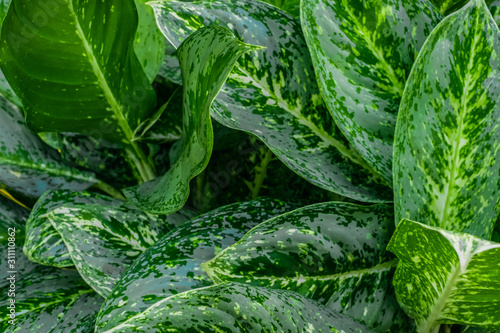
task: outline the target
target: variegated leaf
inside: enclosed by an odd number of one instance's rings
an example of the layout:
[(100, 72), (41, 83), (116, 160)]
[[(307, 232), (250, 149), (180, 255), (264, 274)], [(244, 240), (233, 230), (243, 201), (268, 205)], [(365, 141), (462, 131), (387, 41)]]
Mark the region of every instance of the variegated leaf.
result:
[(242, 43), (227, 29), (215, 26), (201, 29), (185, 41), (178, 51), (178, 55), (183, 76), (183, 120), (182, 135), (180, 139), (172, 149), (170, 154), (171, 166), (167, 173), (163, 176), (154, 180), (136, 187), (125, 189), (124, 193), (131, 202), (145, 211), (157, 214), (168, 214), (176, 211), (184, 205), (189, 195), (189, 181), (203, 171), (209, 161), (213, 147), (213, 133), (210, 115), (210, 107), (237, 59), (244, 53), (262, 48)]
[(99, 331), (105, 331), (119, 325), (130, 318), (144, 311), (150, 306), (172, 295), (192, 289), (208, 286), (212, 284), (210, 279), (199, 265), (212, 258), (223, 249), (237, 241), (249, 230), (265, 220), (290, 210), (290, 206), (280, 201), (265, 198), (261, 198), (252, 201), (225, 206), (200, 216), (179, 226), (138, 257), (128, 270), (124, 273), (112, 292), (103, 305), (96, 324)]
[(25, 126), (23, 116), (17, 107), (0, 96), (0, 148), (0, 182), (23, 194), (34, 198), (38, 197), (47, 190), (61, 188), (77, 190), (85, 189), (98, 181), (93, 173), (81, 171), (67, 166), (62, 163), (56, 151), (45, 144)]
[[(10, 292), (11, 286), (3, 288), (0, 298), (1, 315), (0, 320), (0, 330), (5, 333), (52, 333), (67, 332), (90, 333), (94, 332), (95, 319), (103, 299), (92, 290), (80, 277), (77, 271), (69, 270), (64, 270), (37, 265), (37, 267), (22, 276), (18, 275), (15, 281), (15, 291)], [(15, 300), (15, 306), (12, 307), (15, 318), (14, 324), (8, 322), (11, 320), (10, 313), (11, 299)]]
[(269, 3), (281, 9), (296, 18), (299, 19), (300, 13), (300, 0), (260, 0), (260, 1)]
[(491, 13), (493, 18), (497, 24), (498, 25), (500, 25), (500, 0), (486, 0), (486, 2), (488, 5), (490, 12)]
[(499, 211), (500, 185), (500, 128), (496, 125), (500, 114), (500, 40), (499, 31), (483, 0), (472, 0), (467, 6), (444, 19), (432, 33), (421, 50), (408, 81), (400, 108), (394, 149), (394, 185), (396, 221), (407, 218), (448, 230), (466, 232), (489, 240)]
[(385, 248), (394, 230), (393, 207), (386, 205), (362, 206), (347, 203), (329, 202), (309, 206), (281, 215), (263, 223), (249, 231), (241, 240), (220, 253), (213, 259), (202, 265), (214, 282), (222, 283), (231, 281), (266, 287), (295, 291), (309, 298), (315, 299), (333, 311), (350, 316), (378, 332), (394, 331), (398, 332), (409, 331), (411, 326), (408, 319), (397, 303), (391, 283), (397, 261)]
[(107, 330), (96, 329), (96, 333), (141, 332), (155, 332), (159, 331), (172, 332), (229, 332), (233, 333), (256, 332), (262, 333), (281, 332), (321, 332), (370, 333), (368, 329), (347, 316), (328, 311), (318, 303), (293, 292), (256, 287), (237, 283), (229, 283), (187, 291), (161, 300), (144, 311), (119, 325)]
[(415, 320), (419, 333), (433, 332), (435, 327), (443, 323), (479, 326), (491, 330), (500, 330), (500, 317), (497, 312), (500, 307), (500, 244), (484, 240), (468, 234), (453, 232), (404, 219), (399, 224), (387, 248), (397, 255), (400, 260), (394, 278), (394, 284), (398, 300), (407, 313)]
[[(24, 232), (26, 224), (29, 214), (29, 209), (24, 208), (10, 200), (0, 195), (0, 245), (6, 245), (9, 243), (10, 233), (15, 232), (15, 244), (23, 244), (25, 236)], [(0, 260), (4, 260), (6, 258), (2, 257)]]
[(307, 43), (310, 50), (322, 95), (334, 119), (347, 138), (365, 159), (388, 183), (392, 184), (392, 157), (395, 125), (400, 102), (406, 81), (418, 52), (429, 34), (442, 18), (439, 12), (427, 0), (405, 1), (395, 0), (357, 1), (341, 0), (303, 0), (302, 5), (302, 25)]
[[(87, 283), (104, 297), (108, 295), (115, 283), (131, 263), (143, 252), (171, 229), (168, 223), (177, 224), (185, 221), (185, 216), (180, 212), (168, 216), (166, 222), (163, 216), (150, 215), (123, 201), (100, 195), (87, 193), (79, 194), (73, 194), (65, 192), (49, 192), (38, 205), (33, 212), (28, 223), (28, 240), (25, 246), (26, 253), (36, 260), (41, 257), (42, 263), (63, 266), (68, 264), (68, 251), (71, 260)], [(47, 225), (47, 220), (53, 225), (51, 230)]]
[(174, 1), (158, 1), (152, 2), (160, 29), (170, 42), (176, 47), (192, 32), (206, 25), (223, 25), (245, 41), (253, 44), (267, 46), (263, 51), (249, 53), (241, 57), (213, 105), (211, 113), (216, 120), (226, 126), (254, 134), (266, 143), (276, 156), (282, 160), (288, 167), (312, 183), (327, 190), (362, 201), (383, 202), (391, 200), (392, 194), (384, 182), (349, 144), (335, 125), (320, 96), (310, 58), (299, 21), (270, 5), (252, 0), (241, 0), (236, 2), (221, 0), (216, 2), (206, 1), (189, 3)]
[(448, 15), (458, 10), (462, 7), (467, 3), (470, 1), (468, 0), (430, 0), (439, 10), (443, 15)]
[(5, 98), (12, 103), (17, 106), (21, 108), (22, 104), (17, 96), (10, 86), (5, 77), (2, 71), (0, 69), (0, 97), (4, 97)]

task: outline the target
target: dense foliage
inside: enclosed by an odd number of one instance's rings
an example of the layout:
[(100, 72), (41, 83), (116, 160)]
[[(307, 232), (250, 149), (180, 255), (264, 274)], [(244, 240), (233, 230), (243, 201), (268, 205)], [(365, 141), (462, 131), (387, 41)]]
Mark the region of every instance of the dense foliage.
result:
[(488, 0), (236, 0), (195, 1), (95, 0), (0, 0), (0, 287), (0, 332), (257, 332), (453, 332), (482, 333), (500, 331), (500, 163), (500, 2)]

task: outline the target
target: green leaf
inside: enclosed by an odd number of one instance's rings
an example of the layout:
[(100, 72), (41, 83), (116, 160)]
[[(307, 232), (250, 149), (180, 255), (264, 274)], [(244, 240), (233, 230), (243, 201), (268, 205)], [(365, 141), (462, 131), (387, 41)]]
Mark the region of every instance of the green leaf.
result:
[(17, 106), (21, 108), (22, 104), (17, 96), (10, 86), (5, 77), (2, 71), (0, 71), (0, 97), (4, 97), (5, 98), (12, 103)]
[(171, 166), (168, 172), (162, 177), (136, 187), (125, 189), (124, 193), (129, 200), (143, 210), (153, 213), (166, 214), (176, 211), (181, 208), (188, 199), (189, 191), (189, 181), (204, 170), (211, 156), (213, 145), (213, 133), (209, 110), (212, 103), (225, 81), (237, 59), (244, 53), (261, 49), (259, 47), (245, 44), (237, 40), (231, 32), (221, 27), (208, 27), (195, 33), (183, 43), (178, 51), (178, 55), (183, 76), (183, 123), (181, 140), (172, 149), (170, 156)]
[(21, 113), (17, 107), (0, 96), (0, 182), (23, 194), (34, 198), (38, 197), (47, 190), (61, 188), (77, 190), (85, 189), (98, 181), (93, 173), (81, 171), (67, 166), (62, 163), (56, 151), (45, 144), (25, 126)]
[(431, 34), (420, 52), (407, 83), (400, 110), (394, 146), (394, 186), (396, 221), (407, 218), (448, 230), (469, 233), (485, 239), (490, 239), (494, 223), (499, 213), (500, 163), (500, 130), (496, 124), (500, 114), (500, 40), (499, 31), (483, 0), (473, 0), (461, 10), (445, 18)]
[(279, 201), (265, 198), (261, 198), (253, 201), (234, 204), (219, 208), (185, 223), (173, 230), (141, 255), (135, 261), (116, 284), (112, 292), (103, 305), (96, 325), (99, 331), (105, 331), (112, 328), (141, 313), (151, 306), (169, 296), (189, 290), (212, 285), (211, 280), (201, 268), (200, 264), (212, 258), (221, 250), (232, 244), (240, 238), (249, 230), (265, 220), (289, 210), (290, 206)]
[(321, 92), (333, 118), (348, 139), (364, 158), (388, 183), (392, 185), (392, 157), (395, 125), (400, 102), (406, 81), (418, 52), (429, 34), (442, 18), (435, 8), (426, 0), (409, 1), (387, 0), (368, 1), (328, 0), (303, 0), (302, 5), (302, 25), (307, 43), (311, 53)]
[(498, 268), (500, 264), (500, 244), (484, 240), (468, 234), (453, 232), (404, 219), (399, 224), (387, 248), (397, 255), (400, 261), (394, 277), (394, 284), (398, 300), (407, 313), (415, 320), (419, 333), (431, 332), (435, 326), (444, 323), (478, 326), (492, 330), (500, 330), (500, 318), (497, 311), (500, 306), (500, 276)]
[(165, 39), (158, 27), (155, 18), (153, 10), (150, 6), (146, 4), (147, 0), (135, 0), (138, 17), (138, 25), (134, 43), (134, 50), (143, 69), (150, 82), (153, 82), (157, 75), (163, 63), (166, 46), (165, 45)]
[(446, 16), (458, 10), (464, 6), (465, 4), (469, 2), (469, 0), (431, 0), (431, 1), (439, 10), (442, 14)]
[(370, 332), (367, 328), (357, 323), (349, 317), (328, 311), (317, 303), (293, 292), (256, 287), (235, 283), (229, 283), (189, 291), (166, 298), (150, 307), (144, 312), (109, 330), (96, 329), (96, 333), (141, 332), (155, 332), (159, 331), (178, 332), (230, 332), (234, 333), (253, 332), (265, 333), (278, 332)]
[(489, 4), (488, 6), (493, 18), (497, 24), (498, 25), (500, 25), (500, 0), (487, 0), (486, 3)]
[(222, 0), (216, 2), (206, 1), (191, 3), (172, 1), (158, 1), (152, 2), (160, 29), (170, 42), (176, 47), (192, 32), (206, 25), (221, 25), (229, 28), (235, 35), (252, 44), (267, 46), (263, 51), (249, 53), (240, 58), (212, 107), (211, 114), (220, 123), (231, 128), (254, 134), (266, 143), (275, 155), (291, 169), (315, 185), (327, 190), (362, 201), (385, 202), (391, 200), (392, 192), (349, 144), (335, 125), (320, 96), (310, 58), (299, 21), (270, 5), (256, 1), (244, 0), (235, 2)]
[(300, 13), (300, 0), (259, 0), (270, 4), (271, 4), (281, 9), (296, 18), (299, 19)]
[[(0, 246), (7, 245), (9, 242), (10, 234), (13, 228), (16, 234), (15, 239), (15, 244), (22, 244), (25, 237), (24, 232), (26, 224), (29, 214), (28, 210), (0, 195)], [(0, 260), (4, 260), (6, 258), (2, 257)]]
[[(5, 287), (2, 291), (0, 298), (1, 315), (0, 322), (0, 328), (1, 332), (38, 333), (48, 333), (69, 332), (90, 333), (94, 331), (95, 318), (103, 300), (79, 277), (78, 272), (70, 270), (63, 270), (37, 265), (36, 269), (22, 276), (18, 275), (15, 284), (15, 295), (8, 296), (10, 286)], [(9, 323), (10, 299), (15, 299), (15, 326)]]
[(348, 315), (378, 332), (396, 331), (401, 332), (409, 330), (409, 322), (397, 302), (390, 282), (398, 261), (385, 248), (390, 239), (394, 226), (393, 211), (390, 205), (361, 206), (347, 203), (329, 202), (309, 206), (281, 215), (263, 223), (249, 231), (241, 240), (220, 253), (202, 266), (216, 283), (233, 282), (247, 283), (251, 285), (296, 291), (304, 296), (318, 301), (326, 306), (330, 310)]
[(36, 132), (76, 132), (101, 139), (124, 144), (135, 160), (135, 165), (145, 182), (155, 177), (154, 169), (149, 163), (140, 146), (132, 142), (134, 129), (149, 116), (156, 103), (155, 93), (133, 50), (138, 18), (134, 0), (90, 1), (64, 0), (47, 3), (43, 0), (13, 0), (5, 19), (0, 42), (0, 64), (7, 79), (25, 107), (26, 121), (29, 127)]
[(62, 267), (75, 265), (87, 283), (99, 293), (105, 297), (122, 274), (132, 262), (138, 256), (172, 228), (186, 221), (189, 216), (182, 212), (178, 212), (167, 217), (150, 215), (139, 210), (126, 202), (93, 193), (73, 193), (65, 191), (54, 191), (46, 194), (39, 200), (30, 217), (27, 228), (27, 239), (24, 250), (31, 259), (46, 265), (50, 265)]

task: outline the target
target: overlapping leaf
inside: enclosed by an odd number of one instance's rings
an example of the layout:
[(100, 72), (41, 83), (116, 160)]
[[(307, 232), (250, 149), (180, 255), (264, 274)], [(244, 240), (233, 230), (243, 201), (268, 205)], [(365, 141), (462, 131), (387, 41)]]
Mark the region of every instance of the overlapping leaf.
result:
[(339, 313), (344, 313), (380, 332), (409, 330), (409, 320), (398, 305), (391, 285), (391, 281), (397, 261), (385, 248), (392, 234), (394, 227), (392, 207), (387, 205), (361, 206), (345, 203), (330, 202), (305, 207), (279, 216), (263, 223), (251, 230), (239, 241), (220, 253), (213, 259), (202, 265), (215, 282), (219, 283), (231, 281), (266, 287), (295, 291), (309, 298), (317, 300), (328, 308)]
[[(94, 329), (95, 319), (103, 299), (93, 291), (80, 277), (76, 271), (68, 270), (62, 270), (38, 265), (35, 269), (22, 276), (18, 276), (15, 282), (15, 295), (9, 295), (10, 285), (4, 288), (0, 296), (1, 315), (0, 322), (0, 328), (2, 332), (37, 333), (42, 332), (46, 333), (69, 332), (91, 333)], [(10, 299), (15, 299), (15, 325), (9, 324), (10, 317)]]
[(462, 7), (467, 3), (470, 1), (468, 0), (431, 0), (433, 4), (437, 5), (436, 6), (443, 15), (448, 15), (458, 10)]
[(123, 275), (103, 305), (97, 323), (99, 330), (104, 331), (119, 325), (130, 318), (139, 314), (154, 304), (172, 295), (192, 289), (209, 286), (213, 283), (200, 266), (204, 262), (212, 258), (221, 250), (232, 244), (240, 238), (249, 230), (265, 220), (288, 211), (291, 207), (280, 201), (263, 198), (252, 201), (234, 204), (219, 208), (211, 212), (202, 215), (177, 227), (137, 258), (131, 266)]
[(221, 0), (216, 2), (204, 1), (191, 3), (172, 1), (156, 1), (152, 3), (160, 29), (171, 43), (176, 47), (192, 32), (206, 25), (221, 25), (227, 27), (246, 42), (266, 46), (265, 50), (249, 53), (240, 58), (211, 109), (212, 116), (223, 125), (255, 134), (268, 145), (275, 155), (281, 159), (287, 166), (312, 183), (325, 189), (353, 198), (365, 201), (383, 202), (391, 199), (391, 193), (383, 182), (349, 144), (336, 127), (320, 97), (311, 61), (299, 22), (287, 14), (267, 4), (256, 1), (246, 0), (235, 2)]
[(266, 2), (275, 6), (290, 14), (296, 18), (298, 19), (300, 15), (300, 0), (262, 0), (260, 1)]
[(56, 151), (46, 145), (25, 126), (23, 118), (18, 108), (0, 96), (0, 182), (25, 195), (36, 198), (49, 189), (67, 188), (77, 190), (85, 189), (98, 181), (93, 173), (80, 171), (67, 166), (62, 163)]
[(433, 328), (442, 323), (480, 326), (485, 329), (500, 330), (500, 318), (497, 313), (500, 306), (500, 244), (480, 239), (471, 235), (449, 231), (404, 219), (398, 226), (387, 248), (397, 255), (400, 261), (394, 277), (394, 283), (398, 300), (407, 313), (416, 321), (418, 332), (431, 332)]
[(231, 32), (221, 27), (208, 27), (195, 33), (185, 41), (178, 51), (178, 55), (183, 76), (183, 125), (181, 138), (172, 149), (170, 153), (171, 167), (164, 176), (135, 188), (124, 189), (124, 193), (130, 201), (142, 209), (151, 213), (166, 214), (176, 211), (181, 208), (188, 199), (189, 191), (189, 181), (204, 170), (210, 158), (213, 147), (213, 131), (209, 112), (212, 103), (224, 83), (236, 60), (244, 53), (260, 49), (260, 47), (245, 44), (237, 40)]
[(347, 316), (334, 313), (327, 310), (319, 304), (296, 293), (286, 291), (255, 287), (236, 283), (229, 283), (189, 291), (166, 298), (152, 306), (144, 312), (109, 330), (96, 330), (97, 333), (111, 333), (139, 331), (144, 332), (162, 331), (175, 332), (230, 332), (234, 333), (253, 332), (260, 332), (264, 333), (279, 332), (366, 332), (370, 331)]
[(500, 40), (499, 31), (483, 0), (473, 0), (461, 10), (445, 18), (432, 33), (422, 49), (410, 75), (401, 105), (396, 134), (394, 156), (394, 178), (396, 221), (407, 218), (448, 230), (466, 232), (489, 240), (499, 211), (500, 185), (500, 130), (496, 124), (500, 114)]
[(418, 52), (429, 34), (442, 18), (438, 11), (426, 0), (410, 1), (388, 0), (366, 1), (328, 0), (304, 0), (302, 4), (302, 25), (317, 75), (322, 94), (333, 118), (353, 145), (371, 166), (392, 185), (392, 150), (397, 114), (406, 81)]

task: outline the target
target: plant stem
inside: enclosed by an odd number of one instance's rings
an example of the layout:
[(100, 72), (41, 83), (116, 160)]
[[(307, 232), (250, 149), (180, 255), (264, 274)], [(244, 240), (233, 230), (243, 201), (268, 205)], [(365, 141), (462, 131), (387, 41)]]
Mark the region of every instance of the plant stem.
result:
[(447, 324), (445, 325), (444, 326), (444, 333), (451, 333), (451, 328), (452, 326)]
[(103, 181), (100, 181), (93, 186), (101, 190), (112, 197), (117, 199), (126, 200), (124, 196), (122, 195), (120, 191), (116, 189), (112, 186), (108, 184)]
[(431, 333), (439, 333), (440, 329), (440, 325), (438, 325), (434, 327), (430, 332)]
[(0, 195), (1, 195), (17, 204), (26, 209), (31, 211), (32, 209), (25, 205), (21, 202), (15, 198), (8, 192), (4, 189), (0, 189)]
[(126, 152), (133, 163), (135, 167), (141, 176), (142, 182), (146, 182), (151, 180), (156, 177), (156, 173), (153, 166), (149, 162), (143, 151), (136, 142), (131, 142), (131, 148), (126, 148)]
[(273, 154), (270, 149), (266, 147), (266, 152), (263, 159), (259, 165), (254, 168), (256, 172), (253, 184), (249, 185), (251, 192), (251, 198), (253, 199), (257, 198), (262, 187), (263, 182), (267, 175), (267, 169), (269, 164), (272, 160)]

